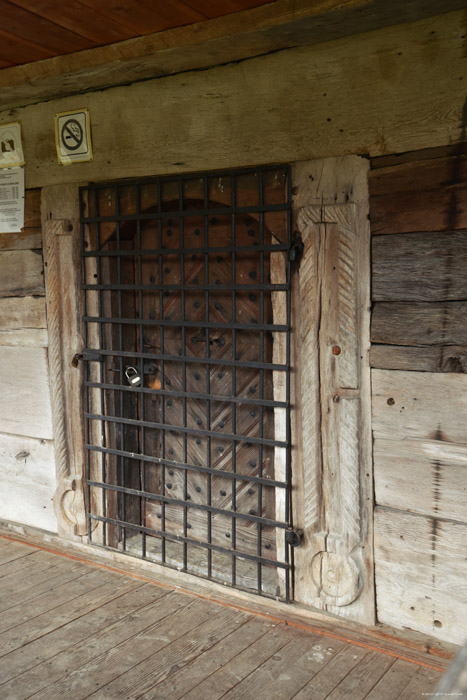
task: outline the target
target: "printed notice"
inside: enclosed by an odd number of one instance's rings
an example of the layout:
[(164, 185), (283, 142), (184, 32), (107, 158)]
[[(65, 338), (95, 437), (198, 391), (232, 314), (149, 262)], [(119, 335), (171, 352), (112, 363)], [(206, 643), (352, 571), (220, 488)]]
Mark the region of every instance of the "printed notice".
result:
[(24, 225), (24, 169), (20, 167), (0, 170), (0, 233), (13, 232), (21, 231)]

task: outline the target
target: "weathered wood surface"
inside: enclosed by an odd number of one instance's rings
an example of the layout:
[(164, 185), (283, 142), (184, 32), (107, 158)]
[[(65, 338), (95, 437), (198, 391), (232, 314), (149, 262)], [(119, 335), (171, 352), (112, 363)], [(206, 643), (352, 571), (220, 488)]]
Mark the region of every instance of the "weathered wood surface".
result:
[(304, 529), (306, 546), (296, 549), (295, 595), (297, 599), (345, 617), (371, 623), (373, 607), (371, 573), (372, 569), (370, 548), (366, 544), (371, 536), (371, 514), (368, 504), (371, 498), (370, 415), (369, 367), (366, 362), (369, 343), (369, 231), (367, 215), (367, 163), (358, 158), (342, 158), (299, 164), (294, 169), (295, 206), (298, 213), (297, 226), (302, 235), (305, 247), (298, 278), (299, 312), (295, 322), (301, 341), (298, 351), (302, 382), (300, 412), (303, 473), (303, 494), (294, 513), (296, 524)]
[(401, 439), (396, 436), (392, 439), (378, 438), (374, 441), (374, 465), (375, 499), (377, 504), (433, 517), (446, 518), (467, 523), (467, 446), (432, 440)]
[(33, 295), (44, 295), (44, 285), (42, 255), (40, 251), (21, 250), (19, 251), (6, 251), (0, 252), (0, 297), (22, 296)]
[(2, 387), (2, 400), (0, 404), (0, 432), (46, 439), (53, 439), (52, 425), (47, 360), (47, 352), (45, 348), (22, 347), (0, 347), (0, 379)]
[(390, 167), (427, 160), (431, 160), (440, 158), (445, 158), (453, 156), (463, 156), (467, 155), (467, 141), (459, 141), (459, 142), (440, 147), (434, 147), (399, 153), (379, 156), (371, 159), (371, 170)]
[[(269, 3), (262, 7), (190, 26), (182, 27), (126, 41), (114, 39), (117, 43), (48, 60), (3, 70), (1, 85), (5, 109), (79, 91), (83, 85), (98, 89), (123, 82), (129, 83), (139, 80), (218, 65), (298, 45), (327, 41), (355, 33), (368, 31), (397, 23), (410, 22), (439, 13), (440, 9), (436, 0), (394, 0), (390, 6), (383, 0), (352, 0), (344, 3), (339, 0), (326, 0), (310, 3), (306, 0), (285, 0), (280, 3)], [(444, 0), (443, 12), (464, 8), (462, 0)], [(218, 3), (203, 3), (205, 13), (210, 17), (218, 15)], [(228, 3), (227, 13), (239, 8)], [(76, 47), (76, 34), (72, 36)]]
[(467, 597), (465, 582), (467, 578), (467, 525), (456, 522), (377, 507), (375, 511), (375, 541), (376, 587), (378, 606), (378, 617), (381, 622), (400, 628), (407, 627), (459, 644), (464, 642), (466, 633)]
[(398, 371), (372, 370), (373, 422), (372, 426), (375, 437), (392, 438), (396, 435), (400, 438), (431, 440), (438, 440), (450, 443), (467, 444), (467, 376), (460, 374), (431, 374), (428, 382), (426, 373)]
[(81, 322), (82, 304), (80, 289), (80, 264), (79, 205), (78, 186), (67, 186), (42, 189), (42, 200), (45, 270), (49, 349), (48, 355), (55, 455), (57, 488), (55, 496), (55, 509), (58, 521), (59, 533), (66, 536), (83, 535), (86, 531), (86, 519), (82, 484), (85, 460), (83, 434), (84, 436), (81, 399), (83, 372), (82, 367), (72, 367), (71, 361), (75, 354), (81, 352), (83, 345)]
[[(22, 122), (25, 150), (28, 154), (27, 187), (76, 181), (85, 181), (202, 170), (277, 162), (291, 162), (342, 154), (365, 153), (376, 155), (450, 143), (458, 139), (465, 92), (457, 67), (463, 58), (464, 44), (461, 13), (456, 12), (330, 42), (297, 48), (203, 71), (136, 83), (102, 92), (87, 93), (85, 105), (91, 110), (93, 138), (96, 147), (93, 161), (64, 168), (57, 163), (55, 144), (50, 135), (50, 114), (77, 107), (75, 96), (18, 109), (14, 118)], [(2, 112), (0, 122), (11, 121), (10, 112)], [(121, 80), (121, 64), (117, 61), (114, 65)], [(286, 100), (278, 85), (287, 86)], [(156, 166), (152, 155), (155, 151), (158, 155)]]
[[(334, 624), (328, 636), (317, 626), (311, 631), (258, 617), (250, 613), (203, 600), (117, 573), (15, 543), (4, 544), (0, 538), (0, 553), (10, 550), (9, 562), (0, 567), (0, 599), (7, 602), (0, 637), (3, 654), (0, 660), (0, 693), (7, 700), (26, 700), (32, 695), (49, 700), (68, 697), (78, 700), (89, 697), (98, 699), (125, 697), (129, 699), (178, 698), (269, 698), (288, 700), (295, 696), (316, 699), (348, 697), (362, 699), (378, 681), (388, 689), (386, 678), (394, 683), (395, 693), (386, 692), (383, 700), (397, 700), (399, 691), (419, 675), (420, 663), (437, 666), (425, 655), (413, 663), (398, 661), (389, 654), (350, 644)], [(32, 576), (15, 592), (11, 589), (27, 570)], [(433, 669), (431, 682), (424, 685), (427, 692), (433, 687), (441, 674)], [(44, 576), (48, 566), (50, 571), (49, 588)], [(34, 571), (40, 572), (41, 582), (34, 582)]]
[(467, 347), (451, 345), (436, 347), (415, 347), (384, 345), (373, 345), (370, 350), (370, 367), (378, 369), (385, 369), (440, 373), (444, 372), (455, 373), (467, 373)]
[(40, 227), (33, 228), (24, 228), (19, 232), (0, 233), (0, 251), (9, 250), (34, 249), (40, 249), (42, 246), (42, 239)]
[(0, 307), (1, 329), (5, 331), (11, 330), (30, 329), (46, 329), (46, 308), (44, 298), (40, 297), (27, 298), (21, 297), (0, 298)]
[(372, 198), (371, 213), (372, 234), (387, 234), (417, 232), (428, 232), (467, 229), (467, 185), (453, 185), (452, 188), (448, 186), (439, 191), (423, 191), (403, 193)]
[[(371, 342), (395, 345), (419, 346), (442, 345), (467, 345), (467, 302), (434, 302), (430, 303), (412, 302), (399, 302), (387, 303), (382, 302), (374, 304), (371, 323)], [(467, 297), (467, 281), (465, 281), (465, 294)]]
[[(6, 520), (30, 525), (42, 529), (57, 532), (57, 526), (52, 501), (55, 489), (55, 468), (53, 444), (49, 441), (4, 434), (0, 433), (0, 493), (5, 495), (0, 501), (0, 518)], [(21, 409), (18, 416), (22, 415)]]
[(467, 296), (465, 273), (467, 258), (467, 232), (438, 233), (412, 233), (401, 235), (373, 236), (372, 241), (372, 300), (377, 301), (409, 301), (434, 302), (465, 300)]
[(372, 210), (373, 200), (378, 203), (378, 197), (392, 195), (399, 193), (429, 192), (436, 193), (445, 188), (452, 189), (457, 185), (464, 186), (467, 178), (467, 155), (463, 154), (464, 148), (460, 145), (451, 147), (451, 155), (446, 155), (439, 153), (432, 153), (433, 157), (438, 155), (442, 156), (419, 160), (417, 152), (412, 153), (412, 161), (403, 163), (389, 165), (371, 170), (369, 174), (369, 193), (372, 200), (370, 208), (370, 216)]

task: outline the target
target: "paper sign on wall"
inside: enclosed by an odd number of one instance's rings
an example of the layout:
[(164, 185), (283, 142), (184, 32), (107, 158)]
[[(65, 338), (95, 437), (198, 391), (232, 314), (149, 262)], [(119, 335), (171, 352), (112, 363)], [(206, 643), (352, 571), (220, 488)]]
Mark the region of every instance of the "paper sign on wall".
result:
[(21, 128), (19, 123), (9, 123), (0, 125), (0, 168), (8, 168), (25, 164), (21, 141)]
[(60, 164), (67, 165), (72, 163), (89, 161), (93, 159), (92, 150), (90, 128), (90, 115), (88, 109), (84, 109), (60, 113), (55, 115), (55, 126), (56, 144), (58, 160)]
[(21, 167), (0, 170), (0, 233), (15, 232), (21, 231), (24, 225), (24, 169)]

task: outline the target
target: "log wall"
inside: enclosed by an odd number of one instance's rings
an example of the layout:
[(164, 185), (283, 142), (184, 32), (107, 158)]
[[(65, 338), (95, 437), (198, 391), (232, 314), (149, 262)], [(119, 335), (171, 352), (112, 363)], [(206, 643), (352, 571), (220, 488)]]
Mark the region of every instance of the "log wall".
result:
[(378, 620), (397, 627), (407, 627), (460, 644), (466, 638), (467, 592), (467, 360), (467, 157), (461, 146), (374, 159), (370, 176), (370, 211), (372, 235), (372, 298), (371, 349), (375, 492), (375, 567)]
[(2, 399), (0, 405), (0, 518), (52, 531), (57, 529), (53, 506), (53, 497), (55, 489), (55, 467), (50, 395), (48, 376), (47, 346), (48, 342), (41, 231), (40, 190), (30, 190), (26, 192), (25, 211), (25, 228), (19, 233), (0, 233), (0, 375)]

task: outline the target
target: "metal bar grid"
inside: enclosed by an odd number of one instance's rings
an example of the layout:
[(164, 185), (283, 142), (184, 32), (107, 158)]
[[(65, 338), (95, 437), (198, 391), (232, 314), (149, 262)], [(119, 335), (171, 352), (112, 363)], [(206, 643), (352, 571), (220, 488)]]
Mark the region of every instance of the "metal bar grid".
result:
[[(121, 550), (236, 587), (272, 597), (263, 572), (285, 571), (285, 588), (278, 597), (290, 600), (290, 562), (286, 543), (284, 562), (276, 558), (263, 528), (285, 533), (290, 526), (290, 429), (288, 425), (286, 442), (275, 440), (264, 430), (271, 412), (285, 408), (287, 424), (290, 418), (290, 262), (285, 283), (273, 284), (266, 272), (270, 254), (291, 249), (290, 213), (291, 201), (290, 172), (282, 166), (287, 181), (280, 204), (265, 197), (264, 180), (275, 167), (221, 173), (218, 178), (230, 183), (230, 200), (217, 207), (211, 200), (212, 173), (199, 175), (202, 188), (197, 208), (185, 195), (185, 185), (198, 176), (181, 176), (81, 188), (82, 203), (91, 196), (94, 204), (81, 212), (84, 295), (93, 294), (97, 297), (97, 315), (84, 310), (84, 329), (96, 327), (99, 346), (88, 351), (100, 355), (99, 379), (85, 371), (87, 481), (89, 537), (97, 545)], [(287, 481), (279, 481), (266, 471), (267, 455), (277, 447), (287, 450)], [(268, 512), (264, 496), (276, 489), (286, 490), (286, 518), (282, 522)], [(271, 292), (285, 295), (288, 322), (278, 325), (267, 310)], [(276, 333), (287, 334), (287, 356), (285, 364), (273, 364), (269, 340)], [(247, 206), (238, 202), (242, 175), (257, 179), (257, 201)], [(275, 401), (267, 387), (272, 385), (272, 371), (286, 372), (286, 401)], [(211, 278), (212, 256), (228, 256), (231, 280)], [(267, 215), (284, 213), (287, 223), (282, 241), (267, 229)], [(240, 317), (244, 294), (257, 301), (258, 316), (247, 323)], [(246, 244), (239, 233), (247, 215), (251, 215), (260, 238)], [(245, 332), (258, 351), (256, 358), (240, 359), (239, 339)], [(205, 477), (204, 503), (194, 502), (190, 493), (192, 476)], [(159, 387), (144, 385), (147, 360), (158, 361)], [(257, 372), (260, 398), (242, 394), (246, 375)], [(122, 190), (130, 185), (137, 198), (133, 210), (122, 211), (119, 204)], [(231, 394), (213, 392), (213, 371), (220, 377), (229, 372)], [(197, 512), (206, 514), (206, 538), (191, 533), (191, 520)], [(230, 238), (224, 246), (216, 243), (219, 227), (217, 216), (230, 219)], [(230, 480), (230, 506), (218, 506), (217, 482)], [(199, 293), (204, 300), (204, 315), (193, 320), (186, 305)], [(108, 482), (105, 457), (118, 458), (120, 467), (117, 483)], [(100, 195), (111, 189), (117, 205), (110, 215), (100, 210)], [(256, 260), (260, 270), (245, 284), (240, 270), (245, 260)], [(193, 391), (188, 376), (198, 366), (205, 375), (204, 390)], [(189, 412), (193, 405), (204, 406), (205, 427), (193, 427)], [(103, 313), (102, 294), (117, 295), (117, 316)], [(134, 386), (124, 384), (124, 368), (129, 365), (137, 367), (142, 382)], [(129, 521), (126, 511), (126, 499), (140, 499), (139, 522)], [(240, 523), (254, 528), (256, 544), (252, 550), (244, 547)], [(116, 279), (103, 279), (100, 260), (116, 259)], [(141, 208), (143, 189), (153, 184), (157, 195), (149, 211)], [(146, 454), (146, 435), (151, 430), (159, 435), (159, 454)], [(121, 279), (122, 260), (135, 262), (135, 284)], [(167, 472), (181, 478), (181, 498), (168, 493)], [(203, 221), (198, 245), (193, 245), (189, 229), (191, 216)], [(210, 315), (210, 307), (223, 308), (217, 299), (227, 294), (227, 321)], [(189, 275), (189, 258), (203, 258), (201, 281)], [(220, 546), (218, 517), (230, 518), (230, 531), (224, 533), (229, 546)], [(194, 572), (190, 555), (206, 551), (206, 570)], [(146, 468), (158, 467), (159, 488), (147, 489)], [(138, 415), (126, 416), (124, 396), (136, 394)], [(139, 464), (139, 488), (127, 486), (129, 465)], [(138, 452), (125, 447), (125, 430), (138, 431)], [(123, 296), (135, 295), (135, 319), (124, 314)], [(108, 415), (104, 398), (111, 391), (118, 397), (116, 415)], [(167, 408), (175, 401), (180, 401), (180, 416), (176, 425), (167, 418)], [(108, 235), (99, 238), (99, 226), (115, 225), (114, 245), (107, 245)], [(134, 350), (124, 346), (123, 331), (134, 326), (136, 340)], [(192, 456), (190, 443), (205, 444), (204, 465)], [(165, 280), (168, 261), (178, 259), (177, 280)], [(218, 555), (231, 560), (230, 575), (219, 576)], [(255, 506), (247, 509), (242, 500), (244, 483), (255, 496)], [(113, 546), (106, 536), (109, 525), (121, 533), (121, 545)], [(102, 467), (101, 479), (94, 478), (89, 465), (100, 454)], [(88, 279), (85, 266), (94, 258), (98, 273), (95, 284)], [(109, 425), (116, 425), (120, 439), (119, 445), (108, 445)], [(118, 329), (118, 345), (107, 348), (105, 340), (114, 326)], [(118, 511), (108, 513), (107, 492), (120, 499)], [(225, 333), (229, 352), (223, 354), (221, 343), (211, 337), (213, 332)], [(147, 314), (146, 304), (151, 292), (159, 299), (158, 308)], [(141, 235), (151, 225), (156, 231), (152, 247)], [(244, 428), (246, 411), (255, 418), (256, 432)], [(172, 182), (178, 192), (175, 202), (163, 200)], [(227, 404), (230, 430), (219, 431), (227, 421), (218, 419)], [(254, 583), (246, 583), (245, 565), (254, 565)], [(101, 430), (101, 445), (93, 442), (93, 421)], [(143, 333), (150, 329), (159, 339), (148, 346)], [(83, 243), (91, 227), (96, 231), (93, 245)], [(181, 513), (180, 530), (174, 529), (174, 507)], [(151, 281), (143, 270), (157, 259)], [(100, 393), (100, 412), (90, 397), (96, 391)], [(96, 541), (93, 533), (99, 522), (104, 536)], [(147, 401), (158, 402), (158, 413), (149, 410)], [(244, 462), (248, 450), (256, 451), (257, 458)], [(194, 341), (201, 344), (198, 355), (192, 354)], [(157, 528), (151, 509), (158, 505)], [(180, 307), (174, 318), (171, 308), (176, 301)], [(92, 495), (101, 493), (101, 509)], [(174, 564), (174, 551), (180, 551), (180, 561)], [(172, 454), (177, 443), (181, 451), (177, 458)], [(222, 461), (224, 452), (229, 455), (229, 467)], [(175, 333), (181, 338), (174, 354)], [(140, 542), (138, 551), (131, 543)]]

